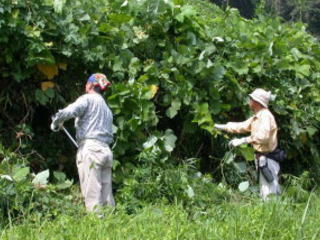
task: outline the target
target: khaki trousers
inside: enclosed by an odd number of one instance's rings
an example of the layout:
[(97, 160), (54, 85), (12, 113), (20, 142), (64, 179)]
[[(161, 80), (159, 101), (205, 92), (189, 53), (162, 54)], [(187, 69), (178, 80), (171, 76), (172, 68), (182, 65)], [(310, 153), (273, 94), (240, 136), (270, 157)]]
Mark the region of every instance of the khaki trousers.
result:
[(92, 139), (88, 139), (81, 142), (78, 149), (77, 156), (77, 165), (80, 183), (81, 192), (84, 198), (87, 211), (93, 211), (98, 210), (99, 207), (106, 205), (114, 206), (115, 204), (112, 191), (112, 165), (113, 155), (108, 145), (96, 140)]

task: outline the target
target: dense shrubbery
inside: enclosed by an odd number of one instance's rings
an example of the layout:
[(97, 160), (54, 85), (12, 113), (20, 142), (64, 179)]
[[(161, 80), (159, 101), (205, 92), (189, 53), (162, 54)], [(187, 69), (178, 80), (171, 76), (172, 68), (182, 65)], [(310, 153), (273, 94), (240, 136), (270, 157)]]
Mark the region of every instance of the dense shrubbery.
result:
[(218, 186), (212, 183), (212, 177), (209, 175), (203, 175), (196, 167), (196, 161), (199, 159), (188, 159), (185, 163), (177, 165), (165, 160), (158, 161), (159, 156), (152, 151), (144, 151), (139, 156), (139, 167), (135, 168), (128, 167), (125, 172), (127, 176), (124, 180), (124, 185), (117, 193), (118, 202), (125, 203), (129, 211), (135, 210), (139, 207), (143, 206), (147, 203), (162, 202), (182, 204), (185, 208), (191, 211), (198, 210), (203, 210), (214, 204), (220, 203), (230, 198), (231, 193), (225, 185)]
[(77, 201), (76, 194), (71, 194), (72, 181), (66, 179), (65, 173), (59, 172), (52, 172), (52, 184), (48, 184), (50, 174), (48, 170), (40, 172), (36, 175), (31, 172), (27, 159), (20, 156), (7, 150), (0, 144), (0, 228), (9, 221), (10, 223), (15, 222), (30, 216), (30, 215), (35, 213), (39, 216), (53, 217), (63, 212), (70, 211), (74, 208), (74, 203)]
[[(113, 83), (112, 89), (105, 96), (115, 116), (114, 121), (116, 139), (113, 148), (115, 158), (114, 173), (115, 186), (118, 190), (120, 199), (128, 200), (128, 194), (134, 199), (150, 201), (154, 198), (165, 198), (172, 202), (176, 196), (184, 202), (197, 190), (195, 186), (200, 185), (204, 192), (211, 188), (205, 181), (208, 177), (193, 177), (199, 171), (213, 173), (213, 178), (219, 181), (224, 178), (226, 182), (235, 185), (244, 177), (229, 175), (223, 176), (223, 164), (234, 162), (240, 169), (241, 174), (246, 174), (247, 170), (244, 160), (252, 160), (250, 147), (239, 150), (245, 158), (225, 155), (227, 136), (213, 130), (213, 123), (245, 119), (249, 114), (246, 104), (247, 93), (259, 86), (270, 90), (278, 96), (270, 108), (275, 113), (280, 129), (280, 145), (288, 151), (288, 160), (284, 165), (285, 171), (299, 175), (306, 170), (310, 170), (310, 178), (314, 180), (320, 176), (319, 137), (319, 106), (320, 50), (318, 41), (306, 32), (303, 24), (283, 24), (280, 20), (261, 16), (252, 20), (243, 19), (235, 9), (223, 11), (206, 1), (160, 0), (70, 1), (54, 0), (40, 1), (0, 0), (0, 96), (1, 111), (0, 129), (4, 144), (10, 149), (24, 154), (37, 153), (29, 157), (33, 169), (61, 168), (71, 175), (73, 153), (69, 149), (73, 146), (60, 143), (68, 140), (62, 135), (49, 133), (50, 114), (72, 101), (82, 92), (84, 81), (90, 73), (98, 71), (105, 72)], [(189, 167), (186, 159), (199, 159), (195, 170)], [(143, 182), (147, 183), (149, 178), (152, 185), (147, 189), (140, 186)]]

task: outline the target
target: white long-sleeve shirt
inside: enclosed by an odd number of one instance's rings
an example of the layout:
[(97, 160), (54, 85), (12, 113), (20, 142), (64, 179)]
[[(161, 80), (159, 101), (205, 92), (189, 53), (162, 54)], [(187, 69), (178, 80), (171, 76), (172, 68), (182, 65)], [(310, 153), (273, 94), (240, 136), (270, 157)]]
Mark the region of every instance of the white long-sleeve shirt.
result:
[(249, 132), (252, 134), (247, 138), (247, 142), (253, 145), (253, 148), (257, 151), (262, 153), (266, 153), (271, 152), (276, 149), (278, 143), (277, 138), (277, 132), (278, 130), (276, 122), (271, 112), (266, 108), (262, 109), (253, 116), (243, 122), (228, 122), (226, 125), (226, 131), (234, 133), (245, 133)]
[(89, 94), (85, 94), (79, 97), (77, 100), (58, 112), (55, 116), (53, 122), (56, 126), (71, 118), (75, 118), (76, 136), (77, 141), (79, 144), (82, 140), (89, 139), (95, 139), (100, 141), (104, 143), (110, 144), (113, 140), (113, 133), (112, 128), (113, 116), (111, 111), (107, 105), (104, 99), (100, 94), (96, 93)]

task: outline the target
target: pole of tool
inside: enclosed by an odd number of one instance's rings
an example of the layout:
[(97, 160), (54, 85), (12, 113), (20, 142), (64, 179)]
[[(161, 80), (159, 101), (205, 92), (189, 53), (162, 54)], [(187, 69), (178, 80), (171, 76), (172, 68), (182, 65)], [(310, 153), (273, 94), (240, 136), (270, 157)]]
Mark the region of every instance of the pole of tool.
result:
[(71, 135), (66, 129), (64, 126), (62, 128), (65, 133), (77, 148), (78, 148), (78, 144), (77, 143)]

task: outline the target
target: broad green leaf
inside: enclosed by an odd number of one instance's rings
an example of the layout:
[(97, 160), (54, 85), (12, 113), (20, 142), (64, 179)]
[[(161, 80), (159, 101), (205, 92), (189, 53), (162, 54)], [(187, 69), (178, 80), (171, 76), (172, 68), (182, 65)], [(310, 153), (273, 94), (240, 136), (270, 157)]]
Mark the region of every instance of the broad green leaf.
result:
[(128, 0), (126, 0), (122, 3), (121, 7), (124, 7), (128, 5)]
[(229, 164), (233, 162), (236, 156), (235, 152), (234, 154), (232, 150), (231, 150), (227, 152), (226, 152), (223, 158), (224, 162), (227, 164)]
[(157, 141), (158, 139), (156, 136), (152, 135), (152, 137), (151, 135), (145, 143), (143, 143), (144, 150), (145, 149), (152, 147)]
[(175, 17), (178, 21), (182, 23), (183, 21), (184, 23), (184, 19), (195, 15), (196, 13), (196, 12), (192, 6), (186, 5), (181, 8), (181, 12), (176, 16)]
[(49, 99), (48, 98), (44, 93), (44, 92), (39, 89), (36, 89), (35, 92), (35, 98), (39, 104), (40, 103), (42, 105), (46, 105)]
[(255, 73), (260, 73), (262, 71), (262, 67), (263, 66), (259, 65), (255, 67), (254, 66), (253, 71)]
[(114, 72), (121, 71), (123, 70), (123, 63), (120, 57), (118, 56), (116, 57), (115, 57), (114, 61), (113, 68), (112, 68)]
[(58, 183), (55, 187), (59, 190), (62, 190), (67, 189), (71, 187), (73, 183), (73, 181), (67, 180), (63, 182), (59, 184)]
[(197, 39), (196, 35), (192, 32), (188, 32), (187, 34), (187, 38), (189, 41), (191, 45), (196, 45), (197, 43)]
[(55, 91), (51, 88), (50, 88), (45, 91), (44, 92), (45, 95), (49, 98), (53, 98), (55, 95)]
[(209, 68), (213, 66), (214, 66), (213, 62), (209, 59), (207, 61), (206, 67)]
[(193, 188), (189, 185), (188, 184), (187, 193), (187, 194), (190, 199), (194, 198), (195, 194)]
[(60, 13), (61, 13), (66, 2), (66, 0), (54, 0), (54, 8), (55, 12)]
[(239, 75), (243, 75), (248, 73), (249, 69), (247, 65), (242, 61), (235, 61), (237, 62), (233, 62), (230, 64), (233, 70), (239, 74)]
[(13, 175), (13, 179), (18, 182), (23, 180), (26, 179), (26, 178), (30, 172), (30, 168), (28, 167), (24, 167), (22, 168), (18, 168), (16, 172)]
[(59, 182), (64, 182), (66, 180), (66, 176), (65, 173), (56, 171), (54, 171), (53, 174), (55, 179)]
[(43, 171), (38, 173), (35, 177), (32, 182), (33, 184), (39, 186), (43, 186), (47, 185), (49, 176), (49, 170), (45, 170)]
[(310, 65), (306, 64), (302, 65), (298, 64), (296, 64), (294, 68), (294, 69), (296, 72), (298, 77), (302, 78), (307, 77), (310, 75)]
[(241, 173), (245, 173), (247, 169), (247, 167), (246, 162), (233, 162), (233, 165), (238, 172)]
[(239, 148), (238, 148), (241, 154), (246, 160), (246, 161), (250, 161), (254, 160), (254, 149), (252, 147), (245, 145), (243, 145)]
[(224, 67), (221, 65), (216, 65), (213, 70), (213, 78), (216, 80), (221, 80), (223, 77), (225, 73), (226, 72)]
[(245, 192), (249, 187), (249, 182), (247, 181), (243, 181), (245, 182), (241, 182), (238, 187), (239, 191), (241, 192)]
[(318, 130), (317, 128), (311, 127), (307, 127), (307, 129), (306, 129), (308, 133), (308, 134), (311, 138)]
[(1, 180), (2, 179), (5, 179), (12, 182), (13, 180), (11, 176), (9, 175), (0, 175)]
[(206, 52), (204, 49), (200, 54), (199, 57), (199, 61), (202, 61), (204, 58), (204, 56)]
[(129, 73), (132, 74), (130, 75), (134, 77), (140, 70), (142, 66), (141, 65), (140, 60), (137, 58), (135, 57), (131, 59), (129, 66)]
[(208, 56), (215, 52), (217, 49), (215, 46), (216, 45), (211, 44), (205, 48), (205, 51)]
[(179, 99), (178, 100), (177, 98), (173, 100), (171, 104), (171, 107), (167, 109), (166, 114), (168, 117), (172, 119), (173, 118), (176, 116), (181, 107), (181, 103)]
[(79, 21), (90, 21), (91, 19), (91, 18), (88, 14), (84, 14), (80, 19), (79, 17)]
[(275, 67), (279, 69), (280, 70), (289, 70), (291, 66), (291, 63), (289, 59), (285, 58), (284, 59), (280, 59), (277, 61), (275, 61)]
[(204, 129), (208, 131), (212, 134), (214, 133), (214, 123), (210, 113), (208, 103), (202, 103), (200, 104), (194, 105), (194, 119), (191, 121), (198, 123), (199, 126)]
[(290, 51), (292, 55), (293, 55), (296, 60), (298, 60), (303, 57), (303, 54), (296, 48), (292, 48)]
[(171, 129), (167, 129), (164, 136), (164, 145), (165, 149), (167, 152), (171, 152), (173, 151), (175, 147), (175, 143), (177, 139), (177, 137), (176, 137)]

